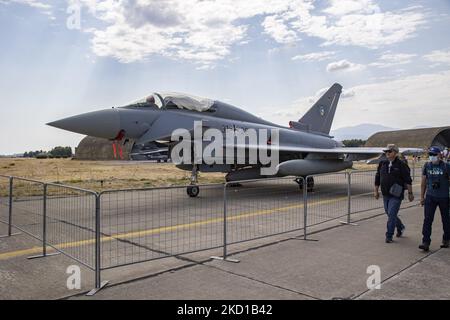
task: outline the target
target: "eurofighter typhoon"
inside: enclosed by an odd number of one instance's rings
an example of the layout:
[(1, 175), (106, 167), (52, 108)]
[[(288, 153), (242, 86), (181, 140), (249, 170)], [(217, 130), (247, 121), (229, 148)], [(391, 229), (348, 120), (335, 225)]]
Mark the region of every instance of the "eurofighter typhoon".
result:
[[(179, 169), (192, 171), (191, 184), (187, 189), (188, 196), (195, 197), (199, 194), (199, 188), (196, 184), (198, 172), (227, 172), (226, 181), (235, 181), (281, 176), (293, 176), (302, 189), (305, 176), (317, 174), (335, 172), (351, 168), (353, 161), (371, 159), (383, 154), (383, 147), (363, 148), (348, 148), (329, 135), (342, 89), (341, 85), (336, 83), (330, 87), (299, 121), (290, 121), (288, 127), (272, 123), (234, 106), (219, 101), (171, 92), (155, 92), (145, 98), (128, 105), (83, 114), (48, 123), (48, 125), (73, 132), (106, 139), (117, 142), (133, 139), (139, 145), (151, 142), (163, 143), (168, 146), (170, 156)], [(421, 153), (421, 149), (403, 148), (399, 151), (405, 154)], [(311, 178), (307, 182), (307, 187), (312, 188), (315, 181)]]

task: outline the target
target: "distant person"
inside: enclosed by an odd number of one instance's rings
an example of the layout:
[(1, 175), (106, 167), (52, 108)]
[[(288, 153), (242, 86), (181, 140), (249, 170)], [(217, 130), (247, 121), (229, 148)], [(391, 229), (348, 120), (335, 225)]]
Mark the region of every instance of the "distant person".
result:
[(393, 144), (390, 144), (383, 150), (387, 160), (383, 160), (379, 163), (375, 179), (374, 197), (379, 200), (379, 191), (380, 185), (383, 198), (385, 211), (388, 216), (387, 229), (385, 241), (388, 243), (392, 243), (395, 229), (397, 229), (396, 237), (401, 237), (405, 231), (405, 227), (398, 215), (402, 200), (404, 199), (404, 193), (405, 187), (408, 191), (408, 198), (410, 202), (414, 200), (412, 189), (412, 181), (409, 168), (404, 162), (398, 158), (399, 150), (397, 146)]
[(448, 147), (446, 147), (442, 152), (443, 157), (443, 161), (448, 162), (449, 162), (450, 154), (449, 149), (448, 151)]
[(409, 165), (408, 160), (403, 154), (399, 153), (398, 156), (398, 157), (401, 161), (405, 163), (409, 171), (411, 171)]
[(419, 248), (428, 252), (431, 241), (432, 225), (437, 207), (439, 206), (444, 232), (441, 248), (449, 248), (450, 232), (449, 194), (449, 182), (450, 164), (443, 161), (440, 156), (442, 151), (437, 147), (431, 147), (428, 154), (430, 161), (424, 165), (422, 174), (421, 193), (421, 205), (424, 206), (424, 220), (422, 233), (423, 235), (422, 243)]

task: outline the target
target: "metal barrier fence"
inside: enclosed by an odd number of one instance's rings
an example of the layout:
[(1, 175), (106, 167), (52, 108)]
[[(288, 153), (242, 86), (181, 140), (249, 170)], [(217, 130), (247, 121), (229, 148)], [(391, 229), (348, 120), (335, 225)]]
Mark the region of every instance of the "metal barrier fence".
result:
[(11, 199), (12, 203), (12, 214), (14, 221), (13, 225), (17, 229), (33, 237), (34, 238), (42, 241), (44, 237), (43, 219), (44, 215), (44, 202), (45, 184), (39, 181), (28, 179), (14, 177), (11, 179), (12, 187), (12, 195)]
[(374, 193), (374, 184), (376, 171), (352, 171), (349, 177), (349, 185), (351, 186), (351, 190), (350, 213), (352, 214), (375, 209), (383, 208), (383, 204), (382, 200), (376, 200), (373, 195)]
[(208, 185), (200, 185), (201, 193), (197, 198), (191, 198), (186, 195), (186, 186), (158, 188), (107, 191), (100, 194), (101, 237), (102, 269), (109, 269), (115, 267), (167, 257), (221, 247), (223, 236), (223, 184), (212, 184)]
[(301, 230), (304, 226), (304, 209), (303, 194), (298, 185), (294, 183), (292, 177), (270, 179), (238, 181), (238, 183), (226, 183), (224, 187), (225, 223), (226, 221), (227, 244), (233, 244), (262, 238), (297, 230)]
[(305, 207), (307, 211), (307, 227), (313, 226), (344, 217), (348, 215), (348, 205), (349, 201), (348, 194), (348, 180), (350, 176), (350, 173), (346, 172), (344, 173), (337, 173), (332, 175), (326, 174), (308, 176), (306, 180), (314, 179), (314, 186), (313, 191), (309, 192), (308, 189), (303, 191), (308, 195), (304, 197), (306, 202)]
[(46, 244), (56, 250), (72, 258), (90, 269), (95, 270), (96, 218), (97, 194), (91, 191), (72, 187), (68, 187), (57, 184), (46, 184), (45, 200), (46, 216), (44, 234)]
[(11, 204), (12, 188), (12, 178), (8, 176), (0, 176), (0, 222), (8, 225), (8, 229), (6, 234), (0, 236), (0, 238), (7, 237), (12, 235), (12, 208)]
[[(224, 190), (225, 229), (226, 235), (225, 240), (226, 244), (234, 244), (303, 229), (305, 224), (304, 220), (304, 208), (303, 193), (298, 184), (294, 182), (292, 177), (283, 178), (265, 179), (240, 181), (237, 183), (225, 183)], [(300, 177), (301, 183), (303, 183), (303, 178)]]
[[(101, 279), (101, 271), (142, 262), (207, 250), (220, 250), (221, 258), (230, 261), (227, 249), (230, 245), (295, 231), (303, 230), (303, 238), (307, 238), (307, 228), (344, 217), (349, 224), (352, 214), (383, 208), (383, 200), (375, 200), (373, 196), (374, 171), (350, 171), (346, 172), (308, 176), (304, 178), (289, 177), (258, 180), (250, 180), (221, 184), (200, 185), (201, 191), (197, 199), (186, 196), (186, 186), (105, 191), (99, 194), (89, 190), (13, 177), (0, 176), (0, 221), (8, 225), (9, 236), (13, 227), (42, 241), (42, 256), (48, 256), (47, 248), (65, 255), (95, 271), (95, 289), (89, 294), (93, 294), (105, 284)], [(313, 190), (307, 190), (311, 180), (315, 185)], [(404, 207), (412, 205), (404, 201)]]

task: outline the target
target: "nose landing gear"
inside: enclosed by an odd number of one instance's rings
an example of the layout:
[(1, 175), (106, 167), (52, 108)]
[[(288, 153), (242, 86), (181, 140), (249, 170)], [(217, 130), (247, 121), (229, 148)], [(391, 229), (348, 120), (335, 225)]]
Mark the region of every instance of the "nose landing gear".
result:
[(188, 195), (193, 198), (198, 196), (200, 191), (200, 190), (199, 186), (195, 185), (198, 183), (198, 169), (196, 165), (194, 165), (192, 169), (192, 172), (190, 180), (191, 180), (191, 184), (192, 185), (188, 186), (186, 190)]

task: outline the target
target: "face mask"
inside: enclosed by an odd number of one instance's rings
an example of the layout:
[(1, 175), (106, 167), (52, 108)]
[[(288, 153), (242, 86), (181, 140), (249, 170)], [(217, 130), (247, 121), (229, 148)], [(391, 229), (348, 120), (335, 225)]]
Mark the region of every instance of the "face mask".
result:
[(438, 157), (436, 156), (431, 156), (429, 157), (430, 161), (434, 162), (438, 162)]

